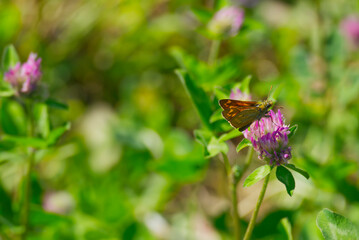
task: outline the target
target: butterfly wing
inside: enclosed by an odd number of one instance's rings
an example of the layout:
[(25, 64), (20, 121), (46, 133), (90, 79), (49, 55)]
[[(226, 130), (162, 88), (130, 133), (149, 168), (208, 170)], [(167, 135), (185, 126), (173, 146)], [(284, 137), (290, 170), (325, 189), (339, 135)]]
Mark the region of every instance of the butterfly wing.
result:
[(222, 115), (232, 126), (240, 131), (243, 131), (249, 127), (258, 117), (260, 113), (258, 109), (259, 108), (251, 107), (246, 109), (234, 108), (229, 108), (225, 109), (222, 113)]
[(258, 103), (257, 101), (243, 101), (228, 99), (221, 99), (219, 102), (220, 106), (225, 110), (231, 108), (250, 108), (255, 107), (259, 104)]

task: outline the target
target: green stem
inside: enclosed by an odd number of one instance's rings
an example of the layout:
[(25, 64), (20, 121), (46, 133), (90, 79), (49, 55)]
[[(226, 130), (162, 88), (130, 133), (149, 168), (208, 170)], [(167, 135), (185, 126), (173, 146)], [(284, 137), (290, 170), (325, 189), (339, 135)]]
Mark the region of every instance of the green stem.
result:
[(229, 160), (226, 154), (222, 153), (223, 160), (227, 176), (229, 177), (231, 173), (232, 169), (231, 168), (231, 164), (230, 166)]
[(270, 172), (265, 178), (264, 181), (256, 206), (252, 215), (243, 240), (249, 240), (251, 236), (256, 220), (258, 213), (266, 191), (270, 176)]
[(238, 204), (237, 189), (238, 181), (236, 180), (234, 180), (231, 186), (232, 194), (232, 211), (234, 228), (235, 240), (239, 240), (240, 238), (240, 226), (238, 210)]
[(232, 207), (234, 226), (235, 240), (240, 239), (241, 234), (240, 223), (240, 217), (238, 211), (238, 204), (237, 187), (238, 183), (242, 177), (244, 172), (246, 171), (251, 162), (253, 154), (253, 148), (250, 148), (247, 154), (246, 160), (242, 170), (240, 171), (238, 176), (234, 176), (235, 172), (232, 172), (233, 176), (232, 177), (232, 183), (231, 187), (232, 195)]
[(247, 157), (245, 163), (243, 167), (242, 176), (243, 174), (248, 168), (252, 160), (252, 157), (254, 152), (254, 148), (252, 147), (250, 147), (249, 151), (248, 149)]
[(210, 65), (214, 65), (216, 62), (216, 61), (218, 54), (221, 42), (220, 40), (213, 40), (211, 46), (209, 55), (208, 62)]
[(34, 161), (34, 155), (35, 151), (33, 150), (32, 149), (29, 157), (28, 162), (27, 172), (25, 177), (26, 177), (25, 181), (26, 181), (25, 189), (24, 204), (23, 208), (22, 225), (24, 227), (24, 231), (22, 236), (22, 240), (23, 238), (25, 240), (29, 229), (29, 218), (31, 194), (31, 175), (33, 167)]
[[(30, 204), (31, 200), (31, 177), (33, 169), (36, 149), (32, 148), (29, 148), (29, 154), (27, 166), (27, 171), (25, 177), (25, 182), (24, 199), (22, 217), (21, 222), (24, 229), (20, 239), (24, 240), (26, 239), (29, 229)], [(27, 113), (29, 121), (29, 129), (28, 134), (29, 138), (34, 136), (34, 120), (32, 116), (32, 106), (31, 102), (27, 104), (25, 104), (25, 105), (27, 109), (25, 109)]]

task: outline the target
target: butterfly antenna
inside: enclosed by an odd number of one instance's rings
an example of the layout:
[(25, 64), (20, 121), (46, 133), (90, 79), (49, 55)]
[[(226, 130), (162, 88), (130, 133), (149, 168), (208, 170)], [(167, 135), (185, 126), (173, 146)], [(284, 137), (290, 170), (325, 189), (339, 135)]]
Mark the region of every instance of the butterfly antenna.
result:
[(273, 88), (272, 84), (268, 93), (267, 99), (269, 99), (270, 94), (272, 90), (272, 86)]

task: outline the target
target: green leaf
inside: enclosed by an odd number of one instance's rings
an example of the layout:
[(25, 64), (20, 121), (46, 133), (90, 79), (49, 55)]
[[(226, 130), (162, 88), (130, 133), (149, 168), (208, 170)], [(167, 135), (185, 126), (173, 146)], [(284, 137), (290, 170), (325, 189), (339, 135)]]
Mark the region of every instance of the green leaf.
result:
[(240, 82), (236, 84), (235, 84), (233, 88), (237, 88), (241, 90), (242, 92), (246, 94), (250, 94), (249, 85), (252, 78), (252, 77), (253, 76), (249, 75), (247, 76)]
[(290, 223), (288, 219), (289, 218), (284, 218), (280, 220), (280, 231), (281, 229), (284, 233), (286, 237), (286, 239), (291, 240), (293, 240), (292, 233), (292, 228)]
[(221, 89), (222, 88), (217, 87), (216, 86), (214, 90), (215, 96), (219, 99), (228, 99), (230, 94), (228, 94)]
[(213, 135), (212, 132), (204, 129), (196, 129), (198, 130), (194, 130), (194, 135), (196, 139), (200, 143), (204, 146), (207, 147)]
[(176, 74), (180, 79), (192, 101), (193, 102), (198, 113), (203, 124), (206, 128), (211, 129), (211, 126), (209, 120), (212, 114), (211, 106), (208, 97), (202, 88), (196, 85), (196, 84), (186, 71), (182, 70), (176, 70)]
[(275, 86), (270, 93), (269, 99), (270, 99), (275, 102), (276, 102), (276, 100), (278, 97), (283, 87), (283, 86), (281, 83), (279, 86)]
[(18, 55), (14, 46), (12, 44), (5, 47), (2, 57), (2, 68), (4, 72), (8, 71), (9, 69), (13, 67), (18, 63), (20, 62)]
[(57, 101), (53, 99), (47, 99), (45, 102), (45, 104), (49, 106), (50, 107), (60, 109), (67, 110), (69, 109), (68, 105)]
[(268, 165), (264, 165), (260, 167), (259, 167), (252, 172), (245, 180), (243, 184), (244, 187), (248, 187), (254, 184), (259, 181), (265, 177), (270, 173), (271, 169), (272, 168)]
[(181, 49), (177, 47), (170, 48), (170, 53), (180, 66), (188, 72), (197, 85), (208, 91), (212, 91), (214, 87), (219, 86), (223, 86), (231, 80), (238, 77), (240, 74), (236, 66), (240, 64), (241, 59), (233, 57), (225, 57), (218, 59), (216, 65), (210, 65), (203, 61), (198, 60), (197, 58), (193, 56), (188, 54)]
[(317, 225), (321, 231), (324, 239), (329, 240), (339, 240), (343, 239), (354, 240), (359, 239), (359, 228), (353, 224), (350, 220), (328, 209), (324, 209), (320, 211), (317, 217)]
[(212, 115), (210, 118), (210, 123), (213, 123), (220, 120), (223, 120), (222, 111), (222, 109), (217, 109)]
[(231, 1), (229, 0), (219, 0), (215, 1), (215, 8), (216, 10), (220, 10), (222, 8), (227, 6), (231, 6)]
[(226, 141), (240, 136), (244, 134), (236, 129), (234, 129), (232, 130), (231, 131), (220, 136), (219, 139), (220, 142), (224, 142)]
[(9, 97), (14, 95), (15, 93), (15, 92), (11, 85), (10, 84), (10, 83), (3, 81), (0, 80), (0, 97)]
[(38, 138), (25, 137), (9, 135), (3, 135), (2, 140), (3, 142), (7, 142), (15, 144), (17, 146), (31, 147), (38, 148), (45, 148), (47, 145), (46, 141), (42, 139)]
[(0, 118), (2, 130), (7, 134), (16, 135), (25, 135), (27, 130), (25, 113), (23, 108), (18, 102), (7, 99), (3, 99), (2, 102), (1, 107)]
[(48, 111), (47, 105), (43, 103), (39, 103), (34, 106), (34, 115), (36, 124), (37, 132), (39, 132), (41, 136), (41, 137), (46, 138), (48, 137), (50, 130), (50, 124), (49, 120)]
[(293, 126), (289, 128), (290, 134), (289, 132), (288, 138), (290, 138), (296, 133), (298, 126), (299, 125), (293, 125)]
[(50, 132), (50, 133), (46, 141), (48, 145), (49, 146), (50, 146), (54, 145), (63, 134), (71, 128), (71, 124), (69, 123), (68, 123), (61, 127), (59, 127), (57, 128)]
[(297, 172), (302, 175), (307, 179), (311, 178), (310, 177), (309, 174), (305, 171), (296, 167), (296, 166), (292, 164), (289, 164), (285, 165), (286, 167), (291, 169)]
[(61, 223), (66, 223), (71, 224), (72, 220), (68, 217), (52, 213), (44, 211), (44, 210), (38, 207), (32, 207), (31, 210), (31, 216), (30, 220), (31, 224), (36, 225), (41, 225), (48, 226), (55, 225)]
[(212, 13), (206, 9), (202, 8), (192, 8), (192, 11), (197, 18), (201, 23), (206, 24), (208, 23), (212, 16)]
[(243, 148), (250, 146), (252, 146), (252, 145), (251, 141), (245, 138), (243, 138), (243, 139), (238, 145), (236, 149), (237, 152), (241, 151)]
[(209, 157), (213, 157), (222, 152), (222, 153), (227, 154), (228, 150), (228, 145), (224, 142), (220, 142), (218, 138), (212, 137), (209, 144), (208, 143), (207, 149), (209, 153)]
[(277, 179), (285, 185), (287, 192), (291, 197), (295, 188), (295, 182), (294, 178), (292, 174), (289, 170), (282, 166), (278, 166), (276, 171), (276, 175)]
[(209, 151), (208, 153), (207, 147), (213, 135), (211, 131), (201, 129), (199, 130), (194, 130), (194, 134), (195, 138), (198, 142), (204, 146), (205, 152), (204, 154), (206, 157), (209, 156)]

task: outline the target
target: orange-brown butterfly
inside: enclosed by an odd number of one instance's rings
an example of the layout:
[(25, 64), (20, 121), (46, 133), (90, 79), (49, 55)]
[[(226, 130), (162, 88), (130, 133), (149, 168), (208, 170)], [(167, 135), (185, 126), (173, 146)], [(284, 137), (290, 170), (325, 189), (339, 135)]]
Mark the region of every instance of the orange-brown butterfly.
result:
[(240, 131), (246, 130), (254, 121), (266, 116), (269, 111), (270, 107), (273, 106), (273, 102), (267, 99), (263, 102), (251, 101), (243, 101), (228, 99), (220, 99), (219, 103), (223, 110), (222, 115), (232, 126)]

